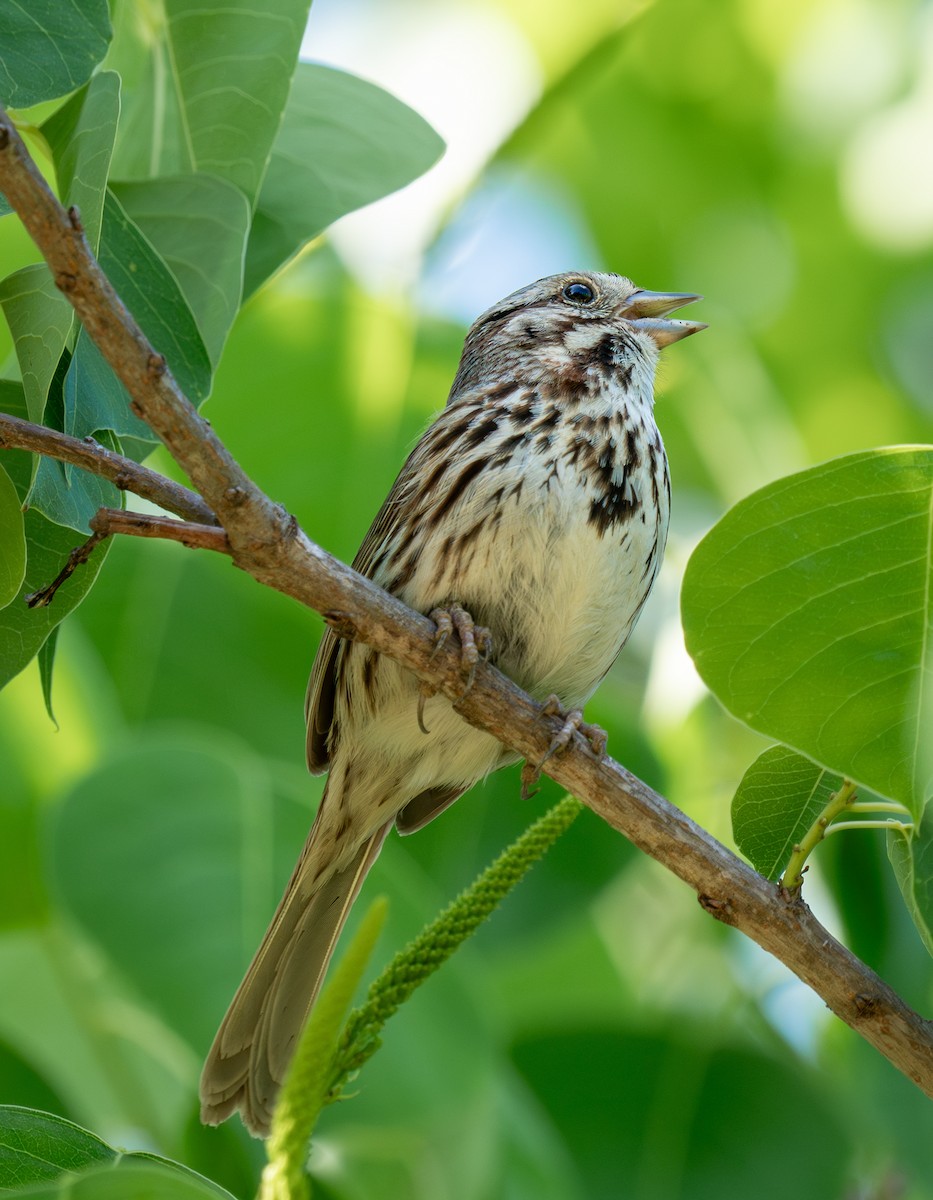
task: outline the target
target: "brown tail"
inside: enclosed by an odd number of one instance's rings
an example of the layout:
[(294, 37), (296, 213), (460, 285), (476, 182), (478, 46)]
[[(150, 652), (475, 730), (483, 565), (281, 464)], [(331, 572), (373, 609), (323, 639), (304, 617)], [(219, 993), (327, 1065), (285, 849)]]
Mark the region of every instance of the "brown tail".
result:
[(310, 852), (320, 823), (316, 821), (270, 926), (220, 1026), (202, 1072), (200, 1087), (202, 1122), (217, 1125), (239, 1108), (246, 1126), (256, 1135), (267, 1135), (275, 1101), (306, 1016), (318, 992), (342, 927), (367, 873), (377, 857), (391, 822), (373, 834), (339, 870), (320, 869), (320, 857)]

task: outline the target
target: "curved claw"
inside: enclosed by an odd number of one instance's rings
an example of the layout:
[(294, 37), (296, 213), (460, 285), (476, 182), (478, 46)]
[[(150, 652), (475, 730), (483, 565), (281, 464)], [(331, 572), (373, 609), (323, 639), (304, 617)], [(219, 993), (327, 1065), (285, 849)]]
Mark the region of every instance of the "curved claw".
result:
[(598, 759), (605, 757), (608, 738), (606, 733), (601, 727), (583, 721), (582, 709), (564, 710), (558, 697), (552, 694), (544, 702), (541, 707), (541, 715), (546, 717), (555, 716), (562, 718), (563, 722), (562, 728), (554, 735), (546, 752), (540, 762), (535, 764), (526, 761), (522, 771), (522, 798), (526, 799), (535, 794), (529, 790), (537, 781), (544, 766), (550, 758), (564, 751), (571, 743), (574, 733), (578, 732), (588, 740), (591, 749)]

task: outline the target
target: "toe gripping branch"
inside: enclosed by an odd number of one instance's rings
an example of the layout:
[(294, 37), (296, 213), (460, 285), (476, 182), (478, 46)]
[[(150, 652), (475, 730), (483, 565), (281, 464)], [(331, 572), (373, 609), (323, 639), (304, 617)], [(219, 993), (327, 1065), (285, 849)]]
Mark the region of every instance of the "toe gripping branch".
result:
[[(492, 648), (492, 635), (488, 628), (476, 625), (470, 613), (458, 602), (451, 602), (448, 606), (435, 608), (428, 616), (436, 625), (432, 660), (444, 647), (455, 630), (461, 645), (461, 672), (465, 679), (465, 686), (458, 702), (464, 699), (473, 685), (477, 667), (480, 661), (488, 661)], [(424, 723), (424, 706), (426, 699), (435, 694), (435, 690), (426, 682), (422, 682), (419, 695), (417, 717), (420, 730), (425, 734), (430, 733)]]
[(592, 751), (600, 761), (605, 757), (608, 738), (606, 732), (601, 727), (584, 721), (582, 710), (578, 709), (565, 710), (557, 696), (553, 694), (546, 699), (541, 708), (541, 717), (559, 717), (563, 722), (562, 726), (553, 737), (546, 753), (537, 764), (528, 761), (524, 764), (521, 775), (521, 795), (523, 799), (529, 799), (538, 792), (536, 786), (545, 765), (550, 758), (563, 752), (571, 744), (574, 734), (578, 733), (586, 739)]

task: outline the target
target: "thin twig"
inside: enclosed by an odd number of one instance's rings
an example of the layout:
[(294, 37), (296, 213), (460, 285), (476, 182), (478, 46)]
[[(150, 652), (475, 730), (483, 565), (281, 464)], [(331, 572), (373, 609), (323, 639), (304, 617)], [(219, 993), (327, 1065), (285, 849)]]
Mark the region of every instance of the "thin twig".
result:
[(60, 587), (67, 581), (78, 567), (86, 563), (97, 546), (106, 538), (107, 534), (96, 531), (80, 545), (72, 550), (63, 568), (51, 583), (22, 597), (28, 608), (39, 608), (46, 607), (51, 603)]
[(187, 520), (216, 525), (217, 521), (211, 509), (198, 494), (158, 473), (106, 448), (91, 437), (78, 439), (52, 429), (0, 412), (0, 449), (18, 449), (37, 453), (72, 464), (108, 479), (120, 490), (132, 492)]
[[(452, 645), (435, 654), (434, 625), (309, 541), (294, 521), (257, 488), (183, 396), (158, 355), (108, 284), (80, 232), (80, 223), (60, 206), (35, 168), (7, 115), (0, 109), (0, 185), (46, 257), (55, 278), (131, 396), (134, 409), (157, 432), (226, 529), (234, 561), (260, 581), (321, 612), (343, 636), (356, 637), (403, 664), (455, 703), (462, 716), (532, 761), (542, 761), (562, 722), (557, 717), (542, 717), (539, 704), (487, 663), (479, 663), (472, 690), (463, 698), (459, 650)], [(568, 750), (547, 760), (547, 773), (638, 846), (694, 888), (704, 909), (719, 920), (735, 926), (788, 966), (840, 1016), (928, 1094), (933, 1097), (933, 1026), (823, 928), (800, 898), (788, 898), (657, 793), (609, 758), (597, 759), (583, 737), (576, 733)]]
[(225, 532), (217, 526), (180, 521), (160, 516), (102, 507), (90, 521), (90, 527), (98, 536), (124, 535), (147, 538), (156, 538), (176, 541), (191, 549), (204, 549), (229, 554), (230, 548)]

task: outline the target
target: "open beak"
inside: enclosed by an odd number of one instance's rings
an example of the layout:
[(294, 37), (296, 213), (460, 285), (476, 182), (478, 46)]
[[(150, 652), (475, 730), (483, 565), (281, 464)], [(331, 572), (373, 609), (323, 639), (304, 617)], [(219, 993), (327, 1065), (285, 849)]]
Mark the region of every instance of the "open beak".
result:
[(635, 292), (626, 300), (620, 315), (637, 329), (649, 336), (660, 349), (674, 342), (707, 328), (707, 324), (700, 322), (665, 319), (668, 314), (682, 307), (703, 299), (701, 295), (686, 293), (656, 292), (642, 289)]

